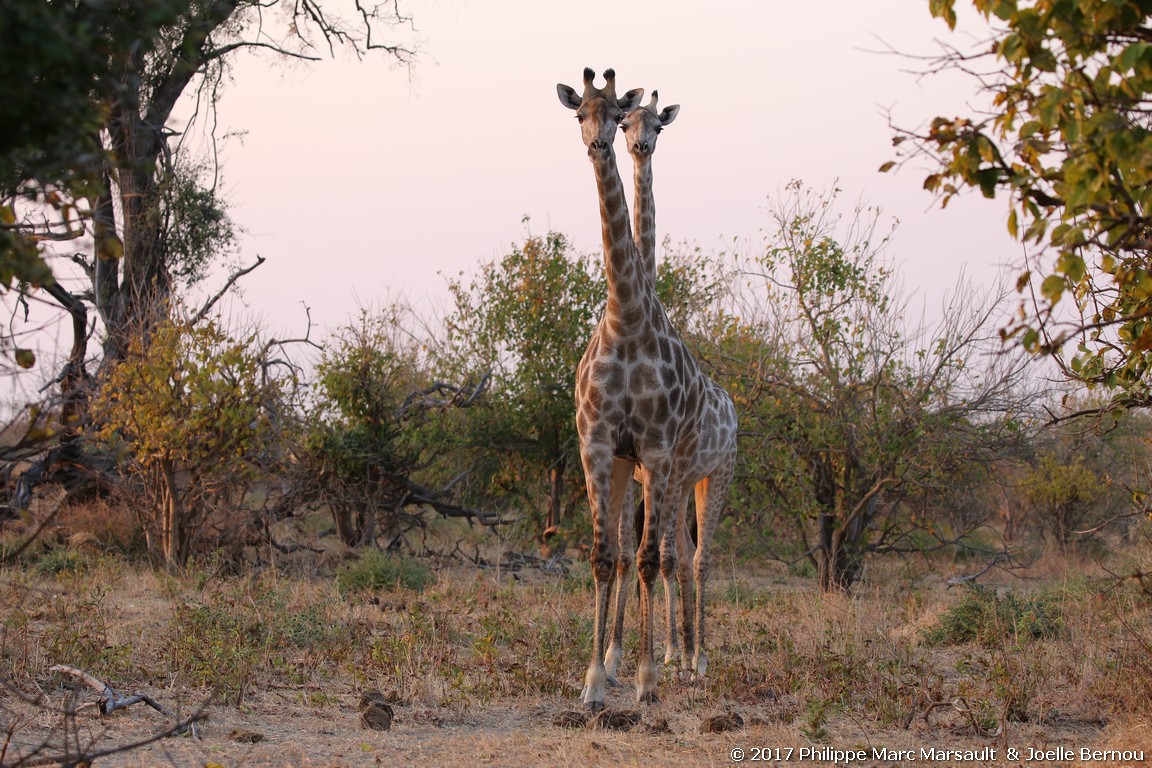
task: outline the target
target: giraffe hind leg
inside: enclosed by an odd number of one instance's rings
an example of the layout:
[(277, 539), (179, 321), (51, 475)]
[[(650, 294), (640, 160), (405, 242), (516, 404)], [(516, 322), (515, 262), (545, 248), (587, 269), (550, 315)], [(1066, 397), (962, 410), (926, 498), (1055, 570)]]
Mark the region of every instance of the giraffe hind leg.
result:
[(678, 561), (677, 576), (680, 592), (680, 606), (682, 618), (682, 640), (681, 675), (685, 677), (692, 673), (696, 646), (694, 611), (696, 586), (693, 570), (696, 547), (690, 534), (687, 516), (688, 489), (685, 489), (681, 512), (678, 519), (677, 538)]
[[(664, 578), (667, 616), (666, 625), (666, 643), (665, 666), (672, 666), (678, 663), (686, 664), (692, 653), (692, 645), (688, 640), (692, 631), (692, 616), (687, 610), (692, 592), (691, 577), (692, 554), (686, 547), (686, 515), (691, 485), (678, 488), (678, 497), (674, 507), (676, 514), (674, 521), (674, 536), (676, 556), (674, 573), (661, 570)], [(676, 611), (678, 601), (683, 624), (683, 635), (685, 642), (682, 648), (677, 631)]]
[(705, 677), (707, 670), (707, 656), (705, 650), (705, 591), (711, 563), (711, 545), (716, 526), (725, 504), (734, 468), (734, 455), (727, 463), (711, 476), (697, 484), (696, 490), (698, 543), (693, 564), (696, 590), (695, 600), (696, 630), (696, 646), (692, 662), (692, 668), (698, 678)]

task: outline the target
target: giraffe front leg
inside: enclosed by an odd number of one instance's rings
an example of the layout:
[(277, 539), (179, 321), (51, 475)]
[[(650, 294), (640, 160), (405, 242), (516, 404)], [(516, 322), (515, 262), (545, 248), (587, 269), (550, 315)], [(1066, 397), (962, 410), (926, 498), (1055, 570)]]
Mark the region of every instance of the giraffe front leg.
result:
[(640, 625), (641, 647), (636, 676), (636, 701), (644, 703), (652, 703), (658, 701), (657, 691), (659, 670), (654, 659), (653, 622), (653, 594), (658, 564), (645, 565), (643, 559), (638, 567), (640, 574)]
[(705, 643), (705, 590), (708, 572), (707, 558), (701, 558), (698, 550), (696, 566), (696, 592), (695, 609), (696, 619), (695, 650), (693, 655), (691, 668), (698, 678), (704, 678), (707, 670), (707, 656), (704, 649)]
[(622, 645), (628, 592), (631, 586), (630, 578), (635, 559), (635, 535), (634, 531), (635, 511), (632, 506), (633, 500), (631, 481), (625, 481), (619, 506), (618, 540), (620, 544), (620, 555), (616, 572), (615, 587), (615, 612), (611, 636), (605, 658), (605, 663), (608, 685), (614, 687), (619, 686), (618, 671), (622, 656)]
[(594, 625), (592, 657), (586, 673), (582, 697), (583, 702), (590, 711), (596, 712), (604, 709), (606, 696), (605, 688), (607, 676), (604, 661), (610, 590), (617, 566), (616, 533), (610, 524), (613, 520), (610, 508), (612, 481), (611, 456), (581, 448), (593, 527), (593, 543), (590, 559), (595, 591)]
[(622, 658), (622, 642), (624, 615), (626, 606), (627, 580), (626, 574), (629, 570), (622, 557), (617, 570), (614, 605), (615, 611), (612, 629), (604, 660), (607, 686), (615, 687), (619, 686), (618, 672)]
[(637, 671), (637, 702), (658, 702), (657, 690), (659, 671), (654, 659), (653, 595), (655, 582), (659, 572), (668, 572), (666, 563), (669, 556), (672, 560), (671, 564), (674, 569), (675, 548), (671, 544), (671, 532), (666, 505), (667, 499), (668, 477), (667, 467), (657, 469), (649, 466), (649, 481), (645, 490), (645, 524), (638, 555), (638, 569), (641, 579), (641, 601), (640, 622), (641, 648)]
[(605, 707), (607, 674), (604, 662), (604, 642), (606, 631), (610, 590), (613, 572), (616, 567), (616, 558), (610, 542), (594, 543), (591, 559), (595, 592), (594, 627), (592, 659), (585, 676), (585, 683), (582, 693), (582, 699), (586, 707), (593, 712), (598, 712)]

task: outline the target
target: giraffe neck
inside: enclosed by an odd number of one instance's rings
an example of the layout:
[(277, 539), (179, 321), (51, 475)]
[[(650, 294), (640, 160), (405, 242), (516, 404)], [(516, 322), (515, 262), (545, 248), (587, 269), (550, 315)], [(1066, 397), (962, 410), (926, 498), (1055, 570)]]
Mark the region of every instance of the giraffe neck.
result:
[(618, 171), (614, 152), (610, 149), (592, 156), (599, 195), (608, 296), (604, 320), (608, 327), (617, 332), (633, 331), (642, 324), (648, 311), (648, 295), (653, 289), (643, 270), (642, 259), (633, 240), (623, 186)]
[(655, 223), (655, 207), (654, 202), (651, 154), (640, 157), (634, 157), (634, 202), (635, 206), (634, 219), (635, 242), (639, 251), (642, 267), (650, 283), (654, 285), (656, 276), (655, 257), (656, 242)]

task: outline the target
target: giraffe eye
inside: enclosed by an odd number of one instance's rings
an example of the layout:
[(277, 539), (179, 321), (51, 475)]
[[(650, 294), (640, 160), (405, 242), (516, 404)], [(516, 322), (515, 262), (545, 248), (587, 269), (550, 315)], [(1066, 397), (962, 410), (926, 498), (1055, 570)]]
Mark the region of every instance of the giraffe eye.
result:
[(584, 120), (585, 119), (583, 115), (578, 114), (575, 116), (578, 122), (582, 124)]
[(655, 129), (655, 133), (658, 134), (663, 130), (663, 126), (661, 125), (662, 126), (657, 126)]

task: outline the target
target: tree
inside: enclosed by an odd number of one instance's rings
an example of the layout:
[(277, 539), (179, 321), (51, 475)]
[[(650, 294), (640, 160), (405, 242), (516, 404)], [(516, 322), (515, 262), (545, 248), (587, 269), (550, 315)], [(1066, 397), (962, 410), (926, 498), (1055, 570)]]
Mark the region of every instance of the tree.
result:
[[(61, 429), (52, 431), (49, 451), (25, 477), (19, 496), (26, 502), (30, 488), (56, 466), (81, 467), (86, 463), (76, 435), (84, 422), (90, 381), (88, 343), (96, 324), (88, 319), (93, 307), (102, 325), (101, 373), (115, 366), (152, 326), (166, 321), (173, 280), (196, 281), (210, 261), (228, 250), (235, 230), (203, 162), (187, 153), (170, 124), (174, 108), (188, 88), (198, 87), (211, 110), (229, 60), (238, 51), (251, 48), (308, 60), (317, 46), (348, 47), (358, 55), (379, 49), (403, 63), (411, 61), (413, 48), (380, 42), (385, 33), (398, 35), (409, 21), (396, 2), (380, 5), (351, 4), (349, 20), (317, 0), (289, 3), (248, 0), (137, 0), (34, 3), (0, 0), (0, 87), (6, 115), (0, 130), (0, 285), (13, 290), (6, 299), (27, 308), (44, 293), (72, 317), (73, 347), (58, 378)], [(31, 353), (13, 342), (14, 359), (21, 368), (33, 365)], [(66, 258), (45, 244), (75, 243)], [(233, 273), (228, 285), (251, 268)], [(205, 316), (216, 295), (197, 315)], [(67, 277), (79, 265), (80, 278)]]
[[(551, 232), (542, 237), (531, 235), (502, 259), (484, 264), (468, 287), (460, 280), (448, 280), (455, 307), (445, 322), (446, 336), (441, 353), (442, 365), (473, 378), (486, 371), (493, 375), (493, 385), (484, 407), (471, 413), (468, 441), (498, 462), (490, 471), (490, 492), (499, 489), (532, 509), (541, 480), (546, 481), (546, 512), (538, 530), (544, 538), (557, 533), (566, 499), (578, 496), (580, 479), (575, 450), (574, 371), (595, 323), (606, 292), (601, 270), (588, 259), (575, 257), (565, 236)], [(575, 478), (567, 472), (571, 465), (578, 469)]]
[(116, 456), (123, 474), (139, 489), (145, 530), (150, 550), (170, 566), (181, 567), (205, 538), (205, 527), (236, 515), (248, 485), (266, 461), (272, 431), (266, 404), (279, 398), (275, 383), (265, 380), (262, 352), (254, 337), (233, 339), (211, 321), (197, 325), (168, 319), (128, 345), (124, 360), (109, 373), (90, 404), (96, 428), (91, 436)]
[(890, 236), (878, 230), (878, 211), (858, 209), (845, 221), (836, 211), (837, 190), (821, 195), (793, 181), (785, 198), (771, 211), (777, 228), (766, 250), (746, 266), (752, 294), (736, 340), (758, 333), (762, 352), (751, 366), (753, 381), (738, 382), (732, 389), (745, 403), (741, 422), (746, 433), (738, 475), (760, 475), (760, 486), (770, 490), (800, 539), (800, 553), (816, 566), (822, 591), (847, 590), (859, 578), (866, 554), (912, 548), (913, 532), (929, 532), (941, 542), (957, 540), (963, 531), (943, 531), (913, 512), (909, 502), (922, 493), (948, 494), (965, 468), (985, 464), (1016, 444), (1027, 398), (1020, 386), (1020, 357), (982, 356), (988, 349), (994, 305), (979, 306), (960, 291), (937, 328), (904, 329), (904, 309), (889, 269), (878, 258)]
[(451, 435), (459, 423), (458, 410), (472, 407), (486, 394), (489, 378), (484, 376), (460, 386), (432, 380), (420, 344), (405, 332), (402, 308), (393, 306), (382, 312), (361, 311), (358, 318), (336, 329), (317, 362), (314, 404), (303, 420), (296, 461), (287, 478), (289, 489), (279, 508), (318, 504), (330, 510), (340, 539), (349, 546), (368, 545), (381, 536), (389, 545), (398, 541), (408, 528), (425, 525), (419, 511), (427, 506), (446, 516), (468, 517), (492, 526), (500, 516), (460, 506), (453, 501), (456, 482), (449, 481), (436, 491), (421, 476), (455, 447)]
[[(77, 209), (72, 200), (96, 190), (104, 151), (100, 137), (107, 104), (127, 96), (130, 86), (117, 76), (115, 51), (128, 49), (143, 37), (150, 37), (176, 16), (172, 3), (141, 4), (130, 14), (120, 4), (50, 2), (30, 3), (19, 0), (0, 0), (0, 99), (5, 105), (6, 119), (0, 127), (0, 286), (10, 290), (18, 281), (40, 286), (53, 280), (33, 234), (67, 237), (75, 232)], [(62, 228), (37, 231), (18, 220), (16, 201), (35, 200), (55, 210)]]
[[(926, 132), (898, 130), (895, 139), (903, 157), (929, 157), (936, 167), (923, 183), (944, 205), (964, 188), (978, 189), (988, 198), (1004, 192), (1009, 200), (1008, 233), (1038, 251), (1035, 277), (1031, 270), (1022, 273), (1016, 288), (1030, 295), (1022, 304), (1021, 319), (1005, 328), (1004, 336), (1017, 339), (1028, 351), (1052, 353), (1070, 378), (1115, 389), (1111, 407), (1144, 407), (1152, 404), (1152, 267), (1148, 259), (1152, 239), (1152, 175), (1149, 89), (1152, 85), (1152, 4), (1144, 0), (971, 0), (976, 10), (994, 25), (991, 43), (971, 52), (949, 48), (932, 63), (931, 71), (956, 70), (972, 75), (990, 99), (990, 112), (978, 116), (936, 117)], [(956, 0), (929, 0), (930, 13), (956, 27)]]
[(1048, 426), (1035, 438), (1035, 453), (1017, 470), (1021, 506), (1030, 513), (1024, 518), (1042, 535), (1049, 535), (1062, 548), (1087, 540), (1104, 531), (1119, 529), (1127, 540), (1131, 520), (1144, 505), (1143, 494), (1135, 490), (1147, 483), (1148, 414), (1140, 412), (1116, 412), (1089, 422), (1073, 416), (1100, 408), (1095, 401), (1069, 396), (1058, 412), (1067, 416)]

